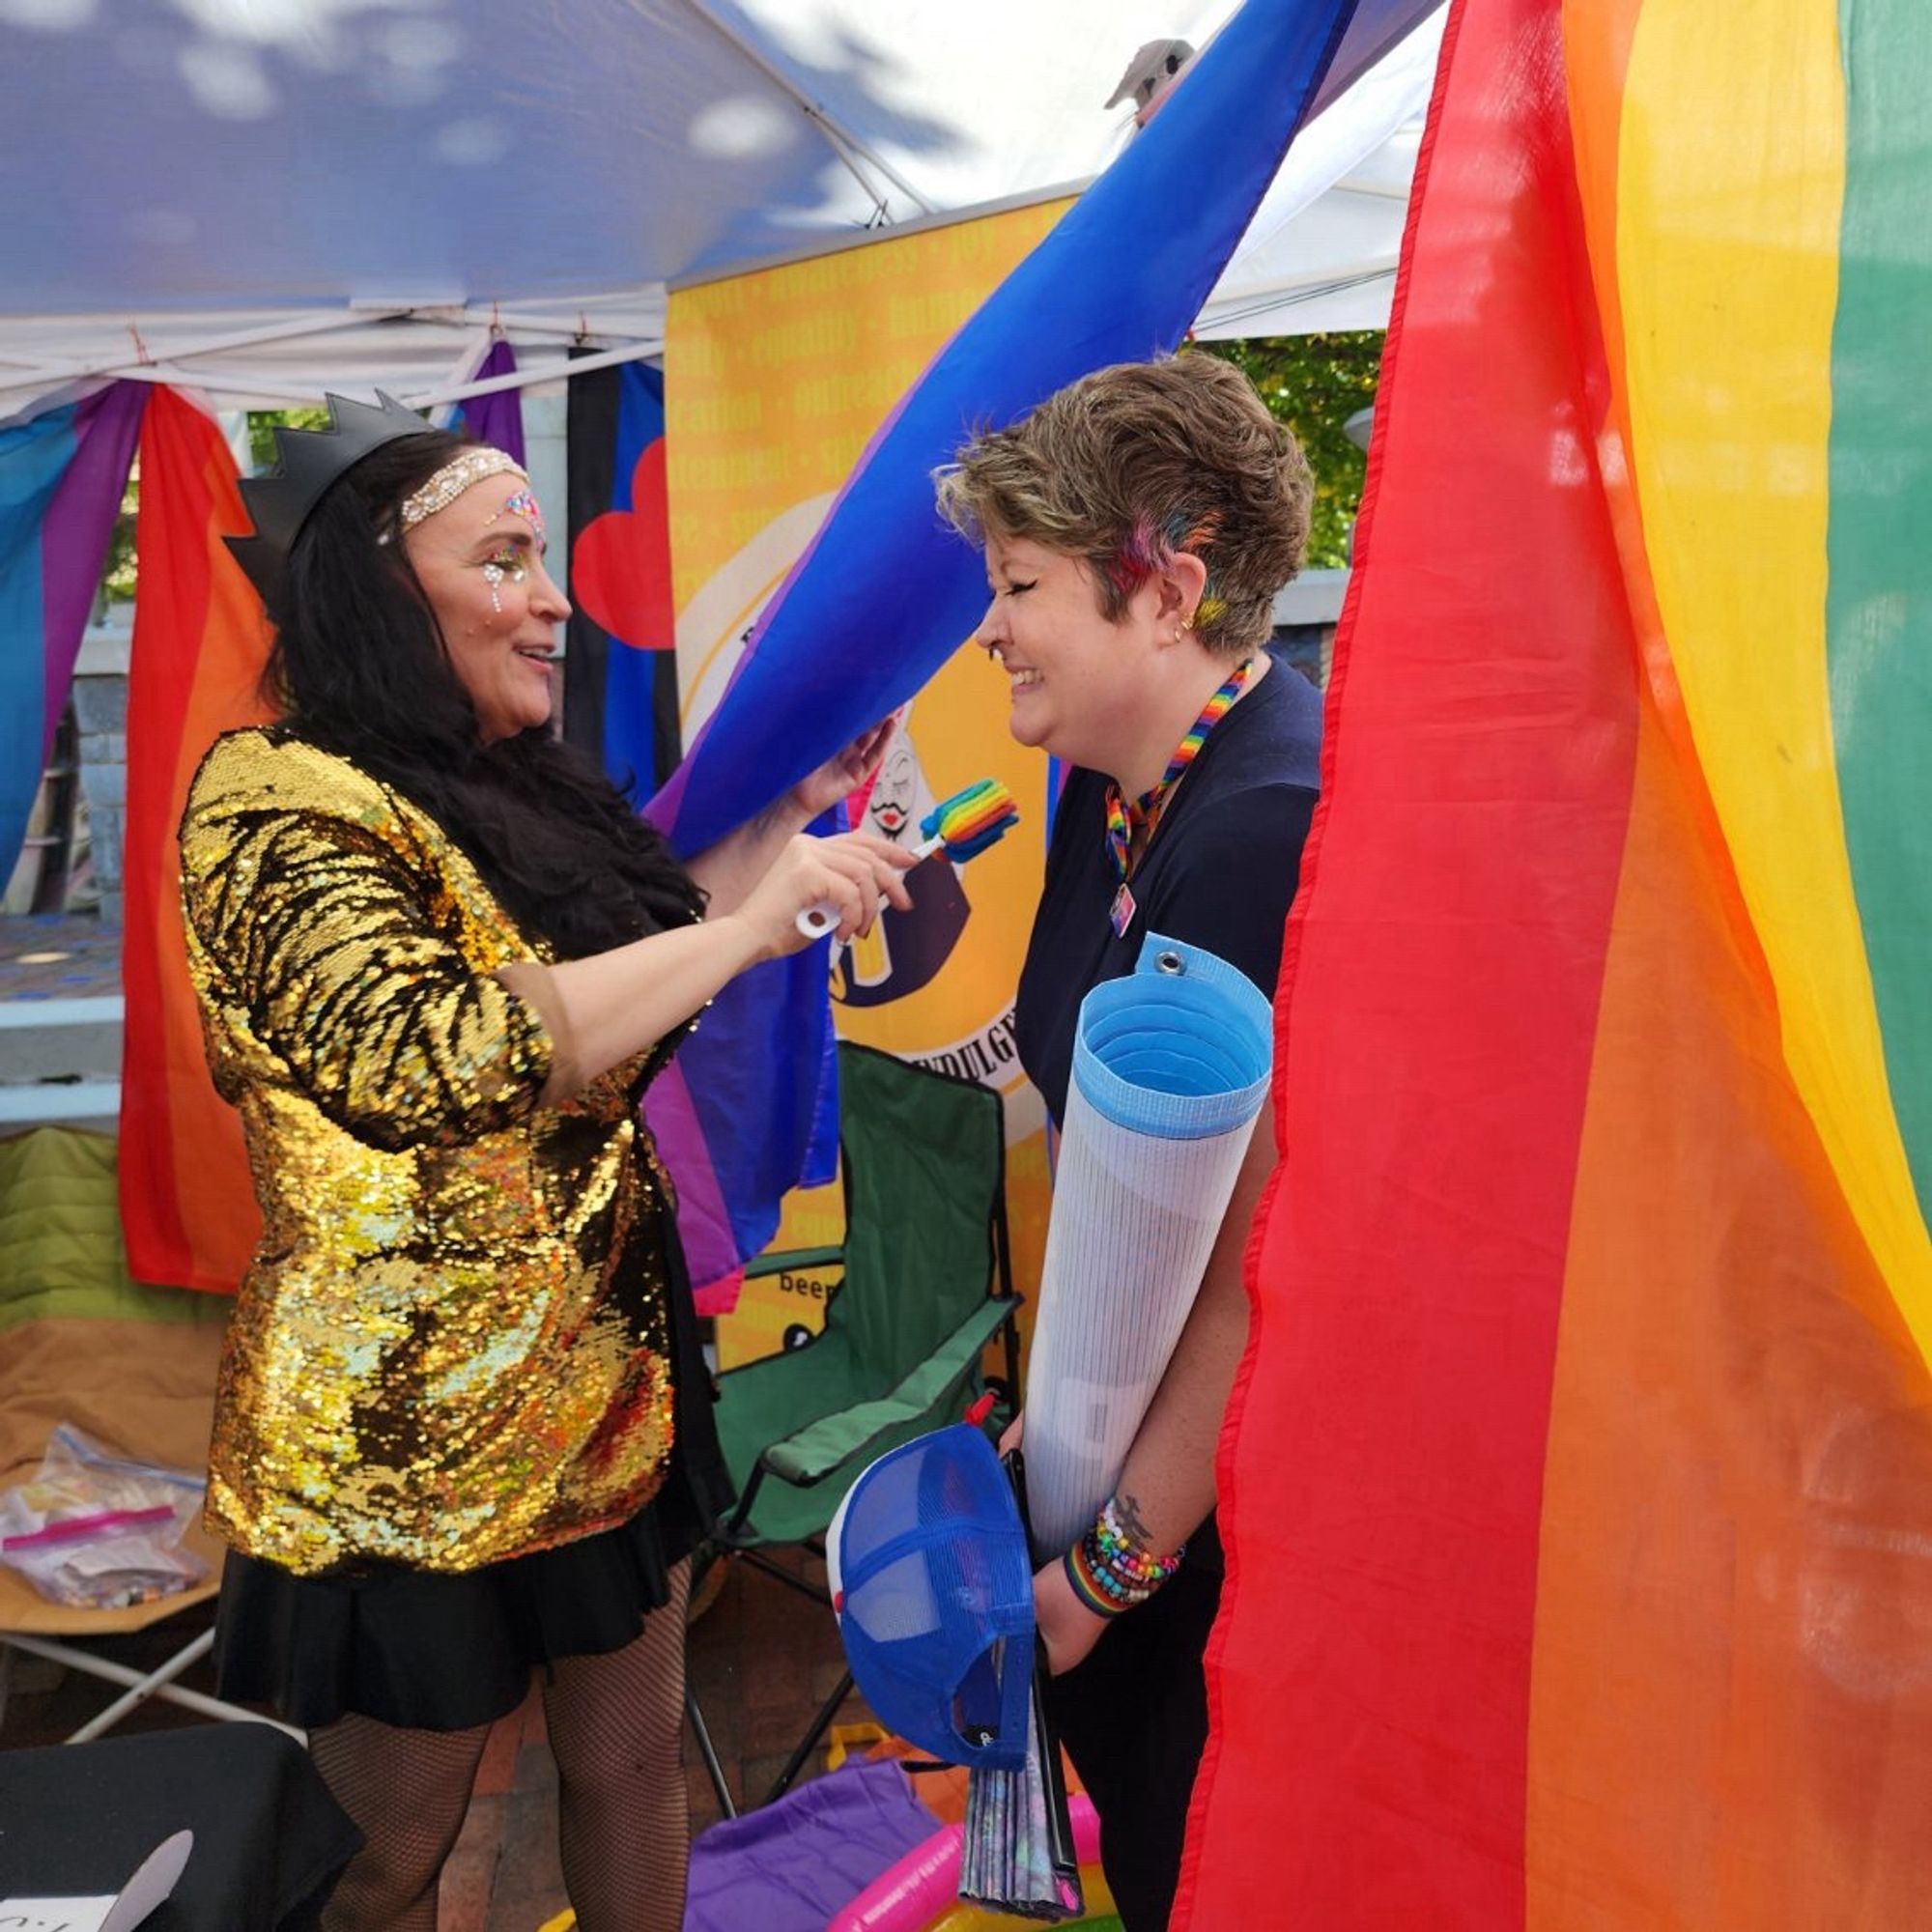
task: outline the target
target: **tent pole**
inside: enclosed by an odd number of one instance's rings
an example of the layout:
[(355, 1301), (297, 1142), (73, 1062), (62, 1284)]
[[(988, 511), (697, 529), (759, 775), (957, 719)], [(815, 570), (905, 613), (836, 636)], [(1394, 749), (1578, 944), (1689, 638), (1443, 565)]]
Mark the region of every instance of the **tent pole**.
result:
[(430, 408), (510, 389), (518, 389), (568, 379), (662, 354), (663, 342), (645, 340), (563, 363), (541, 364), (489, 380), (436, 388), (400, 398), (413, 408)]
[(883, 216), (888, 212), (885, 200), (858, 165), (860, 158), (879, 172), (924, 214), (936, 213), (935, 207), (872, 148), (856, 137), (755, 44), (713, 13), (705, 0), (685, 0), (685, 5), (793, 100), (815, 125)]
[[(311, 407), (319, 403), (327, 388), (344, 379), (318, 373), (310, 384), (298, 374), (276, 382), (205, 374), (165, 361), (99, 367), (83, 372), (51, 372), (48, 383), (56, 386), (95, 377), (113, 377), (233, 397), (262, 399), (265, 406)], [(661, 339), (642, 338), (596, 355), (570, 360), (534, 363), (505, 376), (469, 384), (447, 383), (402, 399), (413, 408), (432, 408), (499, 391), (526, 388), (660, 355), (664, 346)], [(0, 380), (0, 399), (15, 391), (34, 391), (42, 385), (42, 377), (31, 373), (17, 382)], [(0, 400), (0, 419), (9, 421), (36, 400), (31, 392), (14, 408)], [(403, 388), (401, 380), (373, 382), (372, 386)]]
[[(56, 387), (99, 376), (225, 395), (273, 398), (292, 406), (309, 406), (318, 402), (322, 390), (276, 384), (203, 375), (163, 362), (120, 365), (86, 372), (82, 375), (59, 375), (54, 378)], [(35, 387), (35, 378), (23, 382), (0, 384), (0, 397)], [(21, 412), (0, 403), (0, 419), (9, 419)], [(36, 398), (29, 394), (20, 408), (28, 407)]]
[[(368, 325), (416, 318), (418, 310), (398, 306), (376, 310), (304, 311), (301, 318), (195, 340), (168, 350), (164, 361), (173, 367), (210, 355), (300, 339), (310, 335), (356, 329)], [(31, 382), (63, 383), (136, 374), (144, 365), (137, 356), (106, 361), (18, 356), (0, 351), (0, 367), (21, 371), (20, 384), (7, 383), (4, 387), (22, 386)], [(575, 339), (585, 336), (584, 318), (513, 316), (499, 319), (506, 333), (563, 334)], [(490, 314), (465, 307), (456, 326), (488, 327), (493, 319)], [(592, 337), (624, 334), (628, 331), (591, 327), (586, 333)]]
[(463, 321), (487, 327), (493, 319), (499, 325), (502, 333), (513, 340), (520, 335), (540, 334), (566, 336), (575, 341), (601, 338), (641, 340), (632, 329), (619, 327), (600, 327), (592, 321), (587, 327), (585, 316), (568, 319), (549, 316), (526, 317), (511, 311), (502, 311), (494, 316), (471, 307), (464, 312)]
[[(347, 311), (304, 312), (300, 320), (289, 320), (196, 340), (169, 350), (165, 360), (172, 364), (225, 351), (299, 339), (304, 336), (358, 327), (367, 323), (390, 320), (409, 311), (391, 310), (366, 315)], [(11, 357), (0, 358), (28, 371), (30, 377), (58, 381), (91, 380), (98, 377), (136, 375), (141, 368), (157, 365), (143, 362), (138, 355), (102, 362), (83, 359), (26, 362)]]
[[(1336, 269), (1318, 277), (1291, 276), (1245, 287), (1235, 308), (1261, 312), (1268, 306), (1339, 293), (1367, 282), (1395, 274), (1399, 262), (1397, 255), (1367, 258)], [(1210, 300), (1205, 307), (1216, 305)]]
[(476, 324), (466, 340), (456, 359), (443, 380), (443, 386), (461, 385), (466, 381), (474, 378), (488, 355), (495, 336), (488, 322)]

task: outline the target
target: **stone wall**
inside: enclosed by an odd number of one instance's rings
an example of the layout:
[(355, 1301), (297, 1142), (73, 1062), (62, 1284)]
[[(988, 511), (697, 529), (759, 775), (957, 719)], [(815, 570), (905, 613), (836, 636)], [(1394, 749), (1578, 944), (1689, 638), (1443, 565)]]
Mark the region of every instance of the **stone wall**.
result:
[(91, 628), (82, 645), (71, 698), (77, 729), (80, 786), (87, 807), (93, 866), (99, 887), (102, 923), (119, 927), (123, 914), (123, 855), (126, 799), (128, 613), (116, 611), (105, 625)]

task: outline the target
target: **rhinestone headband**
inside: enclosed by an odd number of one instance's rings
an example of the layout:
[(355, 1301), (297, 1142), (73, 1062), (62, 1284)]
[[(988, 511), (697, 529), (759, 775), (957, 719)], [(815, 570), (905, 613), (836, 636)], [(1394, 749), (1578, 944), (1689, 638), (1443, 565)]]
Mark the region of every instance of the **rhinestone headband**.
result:
[(512, 473), (528, 482), (523, 468), (501, 450), (480, 446), (466, 450), (442, 468), (402, 503), (399, 513), (399, 526), (405, 532), (444, 508), (473, 485), (493, 475)]

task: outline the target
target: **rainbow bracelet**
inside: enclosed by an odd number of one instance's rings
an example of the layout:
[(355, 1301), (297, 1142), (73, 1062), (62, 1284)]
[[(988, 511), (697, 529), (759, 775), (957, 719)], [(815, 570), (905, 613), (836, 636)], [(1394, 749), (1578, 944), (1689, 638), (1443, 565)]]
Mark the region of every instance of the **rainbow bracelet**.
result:
[(1177, 1573), (1184, 1554), (1184, 1546), (1164, 1556), (1152, 1552), (1131, 1535), (1121, 1521), (1114, 1500), (1110, 1497), (1094, 1524), (1064, 1558), (1066, 1575), (1076, 1597), (1096, 1615), (1113, 1618), (1144, 1602)]

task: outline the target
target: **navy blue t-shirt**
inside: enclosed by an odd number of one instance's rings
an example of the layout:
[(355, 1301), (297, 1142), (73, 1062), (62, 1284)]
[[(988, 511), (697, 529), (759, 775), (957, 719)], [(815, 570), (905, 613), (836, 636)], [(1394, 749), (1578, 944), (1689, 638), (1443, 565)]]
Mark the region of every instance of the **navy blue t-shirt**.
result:
[(1040, 899), (1020, 981), (1014, 1035), (1021, 1062), (1058, 1125), (1064, 1117), (1079, 1004), (1095, 984), (1130, 973), (1149, 931), (1209, 950), (1240, 969), (1271, 999), (1278, 974), (1284, 930), (1318, 789), (1321, 696), (1305, 678), (1279, 661), (1212, 730), (1174, 795), (1130, 882), (1137, 909), (1125, 934), (1116, 938), (1109, 916), (1120, 880), (1105, 840), (1105, 776), (1079, 767), (1068, 773), (1055, 818)]

